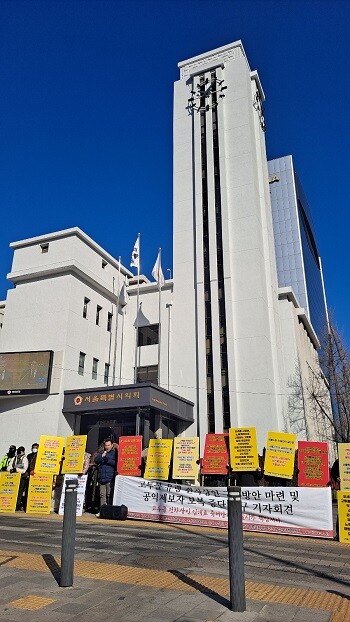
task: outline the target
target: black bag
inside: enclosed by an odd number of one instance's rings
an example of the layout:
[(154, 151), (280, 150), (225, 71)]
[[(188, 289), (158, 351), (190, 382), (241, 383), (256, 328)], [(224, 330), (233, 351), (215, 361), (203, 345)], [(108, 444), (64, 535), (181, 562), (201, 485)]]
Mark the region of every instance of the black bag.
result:
[(124, 505), (116, 506), (105, 504), (100, 507), (100, 518), (115, 520), (127, 520), (128, 508)]

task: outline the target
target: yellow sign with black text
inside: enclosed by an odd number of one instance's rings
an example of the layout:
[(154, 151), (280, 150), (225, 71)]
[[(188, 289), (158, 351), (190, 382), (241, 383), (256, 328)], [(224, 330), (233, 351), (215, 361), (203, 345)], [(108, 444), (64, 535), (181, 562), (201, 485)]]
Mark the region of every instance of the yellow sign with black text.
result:
[(173, 471), (172, 472), (173, 479), (195, 479), (198, 477), (199, 467), (199, 437), (178, 437), (174, 439)]
[(0, 513), (11, 512), (15, 512), (17, 499), (21, 473), (12, 473), (3, 471), (5, 472), (0, 472)]
[(296, 440), (296, 435), (282, 432), (268, 432), (267, 438), (264, 468), (264, 474), (275, 477), (279, 477), (287, 479), (292, 479), (294, 471), (295, 452)]
[(62, 461), (62, 456), (64, 444), (64, 437), (42, 435), (40, 438), (39, 445), (35, 467), (35, 474), (39, 473), (55, 475), (59, 474), (61, 459)]
[(169, 470), (172, 452), (173, 440), (171, 439), (151, 439), (149, 445), (145, 473), (144, 475), (145, 479), (167, 480), (169, 476)]
[(36, 475), (30, 476), (27, 502), (26, 513), (30, 513), (49, 514), (51, 510), (51, 500), (53, 480), (53, 476), (48, 474), (34, 474)]
[(244, 428), (229, 428), (230, 463), (232, 470), (236, 472), (247, 471), (253, 471), (259, 468), (256, 427), (246, 427)]
[(68, 436), (67, 438), (62, 471), (63, 474), (81, 474), (83, 470), (84, 457), (87, 439), (87, 435), (76, 435), (72, 436)]

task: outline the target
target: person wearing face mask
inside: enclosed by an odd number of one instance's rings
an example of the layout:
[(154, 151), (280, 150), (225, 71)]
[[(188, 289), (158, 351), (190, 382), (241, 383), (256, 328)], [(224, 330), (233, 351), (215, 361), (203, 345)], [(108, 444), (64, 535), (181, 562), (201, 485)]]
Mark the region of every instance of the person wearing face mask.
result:
[(10, 461), (6, 470), (12, 473), (20, 473), (21, 476), (20, 481), (17, 499), (16, 507), (16, 511), (24, 511), (23, 502), (23, 497), (24, 491), (28, 482), (29, 477), (27, 472), (28, 468), (28, 462), (27, 458), (25, 454), (25, 448), (21, 445), (17, 450), (15, 455)]
[(3, 458), (0, 464), (0, 471), (7, 471), (10, 460), (15, 456), (16, 452), (16, 446), (12, 445), (11, 444), (7, 453)]
[(34, 471), (34, 468), (36, 460), (38, 450), (39, 446), (38, 443), (33, 443), (31, 448), (31, 452), (27, 455), (28, 465), (28, 473), (30, 474), (31, 471)]

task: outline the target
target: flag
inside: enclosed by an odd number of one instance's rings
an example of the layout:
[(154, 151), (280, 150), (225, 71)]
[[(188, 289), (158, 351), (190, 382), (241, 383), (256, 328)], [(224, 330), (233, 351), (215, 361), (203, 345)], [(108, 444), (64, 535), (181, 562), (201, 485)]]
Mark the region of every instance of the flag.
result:
[(161, 252), (159, 251), (155, 264), (152, 271), (152, 275), (157, 283), (161, 286), (163, 286), (165, 281), (161, 265)]
[(137, 238), (132, 252), (130, 266), (133, 267), (140, 268), (139, 255), (140, 255), (139, 250), (140, 243), (139, 239), (139, 235)]

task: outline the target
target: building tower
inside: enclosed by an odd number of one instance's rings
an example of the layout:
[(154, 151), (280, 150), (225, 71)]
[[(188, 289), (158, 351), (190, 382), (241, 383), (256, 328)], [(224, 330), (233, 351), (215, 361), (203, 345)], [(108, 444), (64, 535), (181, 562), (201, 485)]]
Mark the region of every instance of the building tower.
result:
[(174, 359), (172, 375), (173, 388), (195, 403), (197, 429), (192, 430), (203, 438), (206, 432), (222, 432), (233, 426), (257, 425), (260, 445), (264, 445), (266, 430), (282, 428), (279, 369), (280, 360), (277, 281), (264, 135), (263, 92), (257, 72), (251, 72), (241, 41), (231, 44), (180, 63), (180, 79), (175, 83), (174, 112), (174, 302), (173, 329), (177, 341), (171, 346)]

